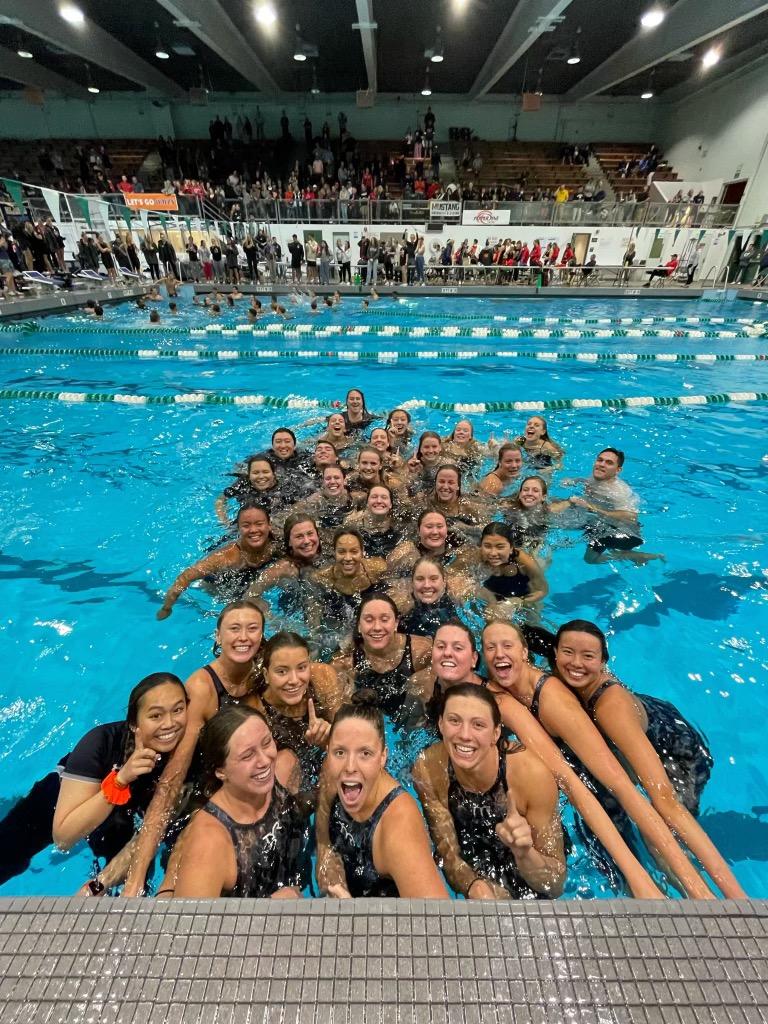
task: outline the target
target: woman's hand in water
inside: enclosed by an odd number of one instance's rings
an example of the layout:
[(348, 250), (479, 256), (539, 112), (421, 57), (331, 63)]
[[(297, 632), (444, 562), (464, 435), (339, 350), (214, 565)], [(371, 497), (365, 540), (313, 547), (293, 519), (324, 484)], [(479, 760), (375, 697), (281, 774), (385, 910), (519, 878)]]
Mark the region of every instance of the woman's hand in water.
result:
[(331, 727), (330, 723), (316, 715), (313, 699), (308, 699), (308, 727), (305, 733), (305, 738), (308, 743), (319, 747), (326, 748), (328, 743)]
[(506, 889), (487, 879), (478, 877), (471, 884), (467, 893), (466, 899), (496, 899), (509, 898), (509, 894)]
[(352, 899), (351, 895), (345, 886), (341, 884), (335, 884), (328, 887), (326, 894), (328, 897), (342, 899)]
[(506, 846), (516, 855), (524, 855), (533, 848), (534, 842), (531, 828), (526, 818), (519, 814), (515, 805), (508, 794), (509, 807), (505, 819), (496, 825), (496, 832), (502, 843)]
[(126, 762), (118, 772), (115, 781), (121, 786), (128, 786), (141, 776), (150, 773), (155, 767), (160, 756), (157, 752), (150, 748), (144, 746), (137, 731), (136, 736), (136, 748)]

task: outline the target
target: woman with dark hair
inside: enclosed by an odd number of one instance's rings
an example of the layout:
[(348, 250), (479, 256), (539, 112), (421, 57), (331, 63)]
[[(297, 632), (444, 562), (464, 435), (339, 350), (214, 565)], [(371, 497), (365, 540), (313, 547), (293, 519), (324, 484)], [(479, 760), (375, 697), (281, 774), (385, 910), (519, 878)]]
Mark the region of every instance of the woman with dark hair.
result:
[(383, 717), (371, 694), (360, 692), (337, 711), (330, 734), (326, 764), (323, 770), (316, 818), (317, 856), (316, 876), (320, 890), (331, 897), (399, 896), (405, 898), (449, 898), (434, 861), (424, 822), (416, 802), (385, 770), (387, 755)]
[[(135, 816), (144, 816), (165, 766), (183, 738), (187, 722), (187, 699), (181, 679), (171, 673), (159, 672), (145, 677), (130, 693), (125, 721), (102, 724), (90, 730), (59, 763), (57, 768), (35, 784), (0, 822), (0, 885), (28, 868), (31, 858), (54, 842), (60, 850), (68, 850), (85, 837), (96, 858), (114, 859), (133, 838)], [(85, 887), (95, 896), (123, 880), (127, 859), (120, 872), (114, 867), (108, 876), (102, 873)]]
[(367, 557), (386, 558), (402, 539), (402, 529), (396, 524), (393, 514), (394, 497), (390, 488), (383, 484), (374, 484), (368, 492), (365, 508), (350, 513), (344, 520), (344, 525), (358, 531), (363, 540), (364, 552)]
[(313, 576), (314, 592), (308, 608), (308, 625), (334, 632), (349, 632), (363, 596), (372, 591), (385, 573), (387, 566), (383, 558), (369, 558), (365, 556), (363, 539), (358, 531), (342, 525), (333, 537), (334, 562), (327, 568), (319, 571)]
[(280, 486), (282, 495), (286, 502), (293, 502), (304, 496), (312, 489), (311, 482), (307, 476), (309, 457), (307, 453), (298, 449), (296, 437), (293, 431), (287, 428), (282, 427), (275, 430), (272, 435), (270, 448), (258, 454), (269, 459), (272, 465)]
[(336, 412), (327, 416), (326, 421), (326, 429), (322, 435), (321, 434), (317, 441), (325, 441), (332, 444), (337, 453), (345, 450), (349, 448), (353, 441), (353, 437), (349, 434), (344, 416), (340, 413)]
[(396, 474), (399, 484), (403, 483), (402, 477), (405, 472), (405, 463), (401, 455), (397, 453), (396, 447), (392, 442), (389, 431), (383, 427), (377, 427), (372, 429), (370, 437), (370, 446), (376, 449), (382, 456), (384, 471)]
[(214, 637), (213, 660), (192, 673), (185, 683), (189, 702), (188, 726), (184, 741), (180, 743), (163, 776), (163, 785), (155, 796), (145, 817), (145, 824), (139, 836), (126, 886), (126, 895), (137, 895), (143, 887), (146, 873), (169, 822), (192, 764), (201, 729), (223, 707), (242, 702), (255, 692), (259, 678), (260, 660), (264, 639), (264, 615), (261, 609), (249, 599), (229, 603), (218, 616)]
[(492, 522), (483, 529), (479, 547), (468, 547), (463, 549), (452, 567), (457, 575), (465, 573), (466, 583), (462, 591), (464, 597), (478, 597), (490, 602), (504, 602), (506, 607), (530, 606), (543, 599), (548, 593), (548, 587), (538, 562), (530, 555), (513, 545), (509, 529), (504, 523)]
[(348, 489), (344, 470), (337, 464), (324, 466), (322, 472), (320, 489), (312, 493), (305, 499), (294, 506), (294, 513), (306, 513), (314, 516), (318, 529), (324, 532), (324, 540), (329, 540), (327, 531), (336, 531), (356, 508)]
[(477, 489), (480, 494), (486, 494), (495, 497), (501, 495), (507, 487), (519, 480), (523, 464), (522, 452), (519, 445), (507, 442), (501, 445), (498, 451), (496, 467), (479, 482)]
[(411, 444), (413, 433), (411, 426), (411, 415), (406, 409), (397, 408), (389, 412), (385, 425), (393, 450), (400, 455), (404, 455)]
[(449, 592), (449, 585), (445, 568), (439, 560), (428, 556), (422, 556), (415, 562), (409, 582), (403, 581), (391, 587), (392, 595), (401, 614), (400, 629), (407, 634), (419, 636), (434, 637), (436, 631), (443, 623), (456, 616), (456, 606)]
[(554, 666), (557, 677), (576, 695), (592, 720), (648, 795), (653, 805), (669, 827), (687, 846), (727, 898), (742, 898), (745, 894), (727, 863), (697, 821), (700, 797), (712, 769), (713, 761), (705, 738), (671, 703), (652, 696), (633, 693), (610, 673), (607, 666), (609, 655), (605, 636), (593, 622), (573, 620), (561, 626), (555, 637)]
[(529, 418), (523, 434), (516, 438), (516, 442), (524, 451), (533, 467), (543, 469), (552, 467), (564, 454), (563, 449), (549, 437), (546, 418), (536, 415)]
[(349, 390), (346, 396), (346, 407), (343, 415), (348, 433), (365, 430), (375, 418), (368, 410), (363, 392), (354, 388)]
[(428, 509), (420, 514), (417, 521), (417, 537), (413, 540), (405, 540), (394, 549), (388, 560), (389, 571), (394, 575), (409, 573), (420, 557), (427, 556), (435, 559), (445, 566), (454, 558), (457, 549), (464, 543), (464, 539), (450, 531), (445, 515), (438, 510)]
[[(316, 521), (311, 515), (296, 512), (287, 517), (283, 526), (283, 537), (285, 557), (279, 559), (265, 569), (249, 588), (247, 596), (252, 599), (257, 599), (267, 590), (276, 586), (284, 587), (287, 582), (300, 582), (312, 576), (315, 571), (327, 563), (322, 551), (321, 540)], [(302, 608), (304, 603), (303, 587), (299, 595)]]
[(562, 829), (558, 811), (558, 788), (553, 776), (536, 755), (519, 743), (509, 745), (502, 737), (502, 721), (496, 701), (486, 690), (471, 683), (460, 683), (446, 691), (437, 725), (442, 739), (421, 753), (413, 767), (413, 778), (445, 876), (454, 890), (469, 899), (555, 898), (562, 893), (566, 871)]
[(437, 471), (443, 463), (442, 439), (438, 433), (427, 431), (420, 436), (415, 453), (407, 462), (409, 474), (408, 481), (410, 493), (415, 494), (423, 491), (427, 491), (434, 485), (435, 475)]
[(434, 487), (422, 498), (426, 507), (441, 512), (445, 517), (449, 527), (463, 534), (473, 534), (477, 539), (477, 526), (487, 515), (487, 511), (478, 499), (474, 500), (462, 495), (462, 474), (458, 466), (451, 463), (445, 463), (438, 468), (434, 478)]
[(429, 664), (432, 645), (430, 638), (405, 635), (398, 631), (399, 612), (392, 598), (382, 592), (374, 592), (364, 598), (358, 609), (354, 632), (354, 644), (351, 652), (335, 656), (331, 662), (346, 689), (371, 690), (375, 693), (382, 711), (398, 723), (402, 723), (410, 711), (410, 680), (415, 673)]
[(369, 491), (372, 486), (385, 483), (383, 476), (383, 458), (381, 453), (371, 446), (365, 446), (359, 449), (354, 468), (347, 476), (347, 486), (354, 500), (361, 504), (365, 503)]
[(203, 794), (208, 801), (198, 810), (178, 840), (161, 892), (179, 898), (217, 898), (224, 895), (247, 898), (299, 898), (303, 887), (309, 831), (289, 790), (286, 776), (294, 757), (287, 751), (279, 752), (264, 715), (249, 706), (232, 706), (221, 710), (206, 725), (200, 737), (203, 768)]
[(330, 731), (330, 724), (342, 702), (342, 691), (337, 674), (331, 666), (311, 660), (308, 642), (295, 632), (281, 631), (270, 638), (264, 647), (262, 658), (262, 682), (258, 696), (249, 698), (248, 703), (264, 714), (279, 749), (289, 749), (297, 756), (302, 777), (301, 791), (313, 791), (317, 785)]
[(504, 502), (505, 520), (509, 528), (510, 536), (515, 544), (533, 552), (542, 546), (550, 521), (550, 515), (559, 513), (569, 507), (570, 503), (566, 500), (552, 501), (547, 500), (548, 484), (542, 476), (530, 476), (523, 479), (516, 494)]
[(270, 517), (265, 508), (254, 502), (247, 502), (241, 506), (235, 521), (238, 529), (238, 539), (198, 561), (181, 573), (166, 594), (162, 606), (155, 617), (162, 620), (169, 616), (176, 601), (192, 582), (199, 579), (212, 579), (218, 585), (222, 585), (241, 595), (261, 569), (275, 559), (275, 552), (270, 527)]
[(664, 863), (667, 870), (686, 894), (693, 898), (713, 898), (712, 892), (681, 849), (661, 817), (638, 791), (574, 695), (560, 680), (529, 663), (527, 645), (520, 630), (509, 622), (494, 622), (483, 629), (483, 656), (489, 676), (488, 687), (497, 700), (503, 721), (529, 746), (526, 736), (517, 730), (510, 706), (514, 703), (522, 704), (551, 737), (568, 747), (589, 772), (610, 792), (637, 826), (648, 846)]
[(283, 502), (277, 478), (271, 461), (265, 456), (257, 456), (250, 457), (246, 464), (244, 475), (239, 475), (233, 484), (224, 489), (215, 502), (215, 511), (220, 522), (225, 526), (229, 526), (229, 519), (227, 513), (227, 500), (236, 499), (241, 506), (249, 502), (261, 504), (272, 515), (280, 508)]

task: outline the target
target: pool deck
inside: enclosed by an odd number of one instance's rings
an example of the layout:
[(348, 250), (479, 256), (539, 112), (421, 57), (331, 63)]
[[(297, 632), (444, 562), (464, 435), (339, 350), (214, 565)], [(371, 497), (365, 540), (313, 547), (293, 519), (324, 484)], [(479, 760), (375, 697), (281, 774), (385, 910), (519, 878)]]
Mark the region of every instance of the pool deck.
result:
[(3, 1024), (237, 1024), (487, 1024), (760, 1024), (768, 1019), (768, 903), (761, 901), (718, 902), (664, 901), (453, 902), (397, 900), (215, 901), (20, 898), (0, 900), (0, 1019)]
[(139, 297), (149, 290), (150, 282), (120, 287), (111, 287), (101, 286), (93, 288), (79, 288), (69, 291), (54, 289), (32, 295), (28, 295), (9, 301), (0, 300), (0, 321), (18, 318), (27, 318), (33, 315), (67, 311), (84, 306), (87, 301), (92, 300), (104, 304), (119, 302)]

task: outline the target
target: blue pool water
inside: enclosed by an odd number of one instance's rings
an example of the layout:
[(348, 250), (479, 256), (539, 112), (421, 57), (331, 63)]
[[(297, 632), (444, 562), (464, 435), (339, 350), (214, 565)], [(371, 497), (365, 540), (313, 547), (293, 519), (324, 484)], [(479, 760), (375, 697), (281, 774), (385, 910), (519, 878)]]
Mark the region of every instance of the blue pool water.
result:
[[(7, 667), (0, 686), (0, 813), (94, 724), (122, 717), (128, 691), (144, 674), (165, 668), (186, 677), (209, 657), (216, 605), (204, 591), (192, 589), (164, 623), (154, 620), (162, 591), (220, 534), (212, 507), (234, 461), (266, 444), (274, 427), (287, 424), (309, 438), (318, 428), (303, 426), (311, 410), (229, 406), (124, 406), (14, 400), (1, 403), (5, 429), (0, 436), (4, 475), (0, 568), (4, 598), (0, 630), (0, 658)], [(609, 443), (628, 452), (624, 477), (642, 496), (646, 549), (666, 553), (667, 563), (586, 566), (578, 532), (555, 532), (544, 619), (553, 625), (572, 617), (592, 618), (608, 631), (615, 672), (634, 688), (669, 699), (707, 734), (715, 757), (715, 769), (703, 797), (703, 821), (750, 895), (768, 897), (768, 792), (763, 733), (768, 708), (765, 623), (768, 455), (766, 406), (753, 403), (699, 407), (566, 411), (549, 413), (550, 432), (568, 451), (551, 491), (559, 494), (558, 478), (587, 474), (595, 452)], [(18, 347), (17, 354), (0, 356), (0, 387), (152, 395), (209, 391), (230, 395), (302, 396), (329, 402), (361, 385), (372, 409), (383, 411), (410, 398), (468, 402), (768, 391), (768, 368), (764, 362), (668, 363), (543, 363), (534, 358), (375, 362), (288, 359), (168, 361), (25, 354), (27, 348), (264, 348), (250, 336), (182, 338), (156, 330), (122, 337), (115, 327), (136, 325), (138, 313), (127, 305), (108, 309), (104, 332), (3, 334), (0, 347)], [(493, 317), (723, 317), (727, 323), (703, 329), (731, 329), (741, 317), (767, 318), (763, 308), (746, 303), (568, 300), (423, 300), (384, 307), (368, 318), (345, 300), (346, 309), (312, 318), (297, 308), (295, 322), (371, 324), (371, 335), (339, 341), (272, 338), (269, 349), (428, 349), (764, 353), (764, 340), (673, 337), (467, 339), (382, 337), (372, 329), (391, 323), (445, 326), (445, 314), (483, 316), (488, 326), (504, 325)], [(82, 848), (66, 857), (49, 851), (37, 856), (30, 871), (0, 888), (0, 894), (67, 894), (78, 886), (91, 864)], [(571, 862), (568, 895), (612, 895), (578, 848)], [(497, 413), (474, 419), (479, 436), (519, 433), (525, 414)], [(457, 417), (421, 408), (414, 413), (417, 428), (447, 431)], [(206, 313), (185, 310), (173, 324), (208, 324)], [(55, 316), (39, 322), (49, 327), (82, 325), (80, 317)], [(244, 318), (223, 316), (224, 327)]]

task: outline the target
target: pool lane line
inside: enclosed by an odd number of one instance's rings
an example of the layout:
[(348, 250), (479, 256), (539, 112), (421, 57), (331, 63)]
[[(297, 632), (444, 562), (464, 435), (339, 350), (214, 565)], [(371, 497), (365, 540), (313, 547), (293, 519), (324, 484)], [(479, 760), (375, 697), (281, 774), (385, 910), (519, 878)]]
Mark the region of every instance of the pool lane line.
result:
[(589, 362), (698, 362), (702, 363), (768, 361), (768, 354), (696, 353), (585, 352), (532, 350), (526, 351), (489, 350), (481, 351), (449, 350), (437, 351), (415, 350), (409, 351), (369, 350), (279, 350), (175, 349), (67, 348), (26, 348), (0, 347), (0, 357), (50, 356), (92, 359), (126, 359), (225, 360), (300, 359), (354, 359), (385, 362), (404, 359), (457, 360), (480, 359), (528, 359), (549, 361), (570, 360)]
[[(661, 396), (632, 396), (625, 398), (593, 399), (562, 399), (516, 402), (448, 403), (413, 398), (401, 403), (401, 407), (407, 409), (428, 409), (451, 413), (468, 414), (595, 409), (624, 409), (648, 407), (665, 407), (757, 402), (768, 402), (768, 392), (736, 392), (705, 395)], [(138, 395), (89, 392), (72, 392), (25, 389), (2, 389), (0, 399), (55, 401), (70, 403), (84, 403), (134, 405), (161, 405), (262, 406), (293, 409), (337, 409), (339, 402), (329, 402), (298, 396), (281, 397), (264, 395), (245, 395), (233, 396), (202, 392), (185, 393), (170, 395)]]
[(645, 339), (656, 338), (713, 339), (756, 338), (765, 337), (762, 326), (747, 327), (742, 331), (731, 330), (705, 331), (694, 328), (645, 328), (578, 330), (572, 328), (556, 329), (547, 328), (489, 327), (404, 327), (388, 324), (377, 329), (367, 325), (335, 325), (270, 323), (264, 327), (242, 324), (229, 328), (216, 324), (209, 324), (204, 327), (186, 327), (182, 328), (101, 326), (86, 329), (72, 326), (61, 328), (43, 327), (21, 333), (58, 336), (69, 334), (92, 336), (135, 336), (149, 338), (162, 337), (223, 337), (234, 338), (248, 336), (256, 338), (282, 337), (287, 338), (381, 337), (426, 338), (493, 338), (506, 339), (524, 337), (568, 340), (590, 338), (610, 338), (633, 337)]

